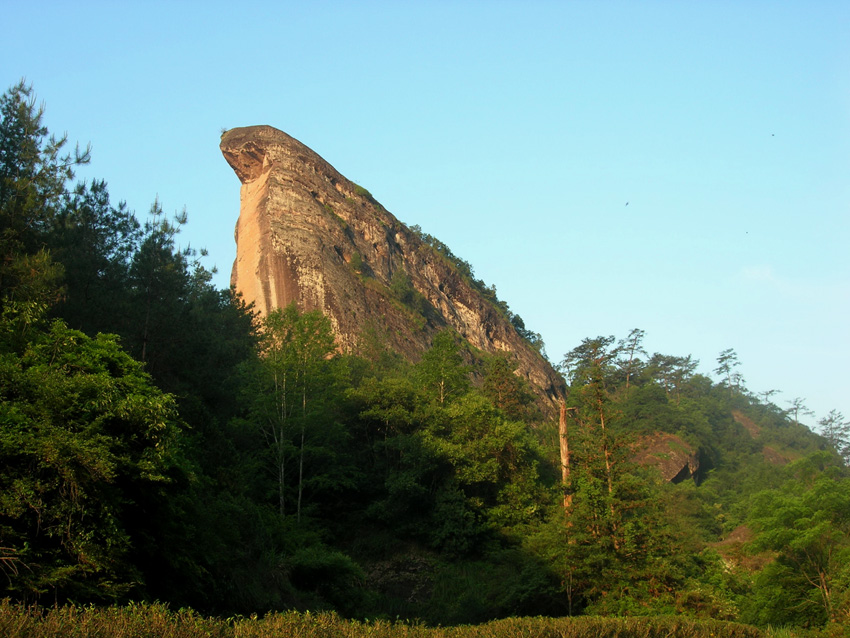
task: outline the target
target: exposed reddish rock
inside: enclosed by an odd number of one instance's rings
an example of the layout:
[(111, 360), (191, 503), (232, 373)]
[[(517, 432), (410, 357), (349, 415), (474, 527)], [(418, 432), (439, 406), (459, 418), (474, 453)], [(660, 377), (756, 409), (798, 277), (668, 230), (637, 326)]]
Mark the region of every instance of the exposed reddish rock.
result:
[(769, 464), (781, 466), (787, 464), (793, 460), (788, 454), (781, 453), (771, 446), (764, 446), (762, 450), (763, 457)]
[(751, 419), (738, 410), (733, 410), (732, 413), (733, 419), (744, 427), (753, 439), (757, 439), (761, 430), (759, 426)]
[[(236, 227), (237, 254), (230, 283), (262, 314), (294, 302), (302, 310), (320, 309), (330, 319), (339, 345), (346, 351), (356, 351), (366, 329), (382, 332), (389, 346), (414, 362), (429, 345), (435, 332), (451, 326), (474, 347), (488, 353), (513, 353), (518, 364), (517, 373), (529, 380), (545, 407), (553, 408), (564, 393), (563, 381), (548, 363), (515, 329), (504, 312), (483, 296), (476, 286), (446, 259), (375, 201), (367, 191), (348, 180), (315, 152), (288, 135), (267, 125), (231, 129), (222, 135), (220, 150), (241, 181), (241, 212)], [(427, 303), (404, 301), (397, 292), (400, 280), (405, 280)]]
[[(732, 410), (733, 419), (744, 427), (745, 429), (754, 440), (758, 439), (761, 433), (761, 427), (751, 419), (738, 410)], [(793, 460), (787, 453), (783, 453), (770, 446), (765, 445), (762, 449), (762, 454), (766, 462), (775, 465), (784, 465)]]
[(755, 572), (761, 570), (765, 565), (773, 560), (773, 553), (766, 551), (754, 553), (746, 549), (747, 544), (753, 540), (754, 535), (751, 529), (745, 525), (739, 525), (720, 541), (710, 544), (720, 555), (727, 568), (742, 568), (748, 571)]
[(687, 443), (676, 435), (665, 433), (657, 433), (652, 435), (641, 438), (638, 442), (633, 460), (641, 465), (657, 467), (665, 481), (677, 483), (692, 477), (699, 470), (699, 460), (696, 451)]

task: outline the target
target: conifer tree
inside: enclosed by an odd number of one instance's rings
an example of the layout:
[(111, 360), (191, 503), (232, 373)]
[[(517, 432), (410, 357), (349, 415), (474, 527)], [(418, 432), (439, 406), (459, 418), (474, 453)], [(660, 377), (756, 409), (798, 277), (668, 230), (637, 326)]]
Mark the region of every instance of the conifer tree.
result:
[(31, 87), (22, 81), (0, 96), (0, 308), (5, 312), (27, 315), (26, 323), (36, 316), (43, 316), (44, 310), (58, 299), (61, 270), (52, 261), (44, 248), (45, 233), (66, 191), (66, 184), (73, 176), (73, 168), (89, 161), (88, 149), (62, 155), (67, 139), (50, 136), (43, 122), (43, 107), (38, 107)]
[(850, 420), (845, 419), (842, 413), (833, 408), (826, 416), (819, 420), (820, 432), (829, 443), (844, 460), (845, 464), (850, 464)]

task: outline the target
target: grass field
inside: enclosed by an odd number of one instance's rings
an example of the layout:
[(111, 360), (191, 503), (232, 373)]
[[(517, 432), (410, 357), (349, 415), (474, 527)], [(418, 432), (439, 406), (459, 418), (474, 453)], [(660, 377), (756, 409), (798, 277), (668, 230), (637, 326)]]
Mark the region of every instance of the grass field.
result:
[(205, 618), (190, 610), (173, 611), (162, 605), (137, 605), (103, 608), (67, 606), (55, 608), (30, 609), (4, 601), (0, 603), (0, 635), (4, 638), (374, 638), (740, 638), (791, 638), (796, 634), (764, 632), (750, 626), (719, 621), (694, 620), (675, 617), (633, 618), (510, 618), (473, 626), (435, 627), (383, 620), (362, 622), (346, 620), (333, 613), (307, 613), (291, 612), (270, 614), (260, 618)]

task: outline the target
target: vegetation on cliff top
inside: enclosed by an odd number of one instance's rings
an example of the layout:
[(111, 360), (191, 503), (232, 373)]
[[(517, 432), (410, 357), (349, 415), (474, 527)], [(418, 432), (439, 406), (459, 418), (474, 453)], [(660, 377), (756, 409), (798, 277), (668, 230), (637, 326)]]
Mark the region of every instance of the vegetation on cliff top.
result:
[[(89, 160), (85, 153), (63, 155), (63, 141), (50, 139), (29, 88), (21, 83), (0, 98), (0, 575), (0, 596), (24, 603), (117, 603), (158, 600), (221, 615), (287, 610), (332, 610), (352, 618), (415, 618), (432, 625), (480, 623), (512, 616), (678, 616), (652, 623), (618, 620), (597, 627), (716, 627), (693, 618), (836, 630), (850, 622), (850, 487), (847, 420), (836, 412), (821, 420), (823, 437), (801, 425), (802, 400), (784, 410), (747, 390), (733, 349), (719, 355), (715, 381), (697, 373), (692, 358), (644, 352), (642, 332), (585, 339), (561, 363), (570, 386), (561, 424), (543, 420), (509, 357), (490, 357), (471, 370), (460, 353), (467, 345), (452, 331), (438, 334), (420, 362), (411, 365), (387, 348), (379, 327), (364, 334), (358, 354), (337, 353), (326, 317), (289, 307), (260, 320), (230, 291), (215, 290), (198, 254), (177, 244), (185, 213), (169, 221), (156, 201), (146, 223), (110, 198), (105, 182), (71, 185), (73, 166)], [(329, 616), (271, 616), (268, 625), (206, 620), (149, 606), (99, 612), (66, 606), (43, 616), (5, 603), (0, 622), (36, 634), (52, 622), (149, 619), (231, 635), (260, 635), (275, 623), (328, 623), (341, 635), (368, 627)], [(633, 460), (640, 437), (659, 432), (677, 435), (699, 455), (699, 472), (674, 485)], [(581, 622), (508, 620), (481, 628), (433, 632), (498, 634), (508, 627), (566, 635)], [(400, 303), (416, 303), (403, 279), (391, 284)], [(374, 634), (391, 625), (367, 625)], [(426, 632), (405, 624), (402, 633)]]
[(508, 304), (498, 297), (495, 285), (488, 285), (482, 280), (475, 277), (474, 270), (471, 264), (454, 254), (447, 245), (435, 237), (423, 231), (419, 225), (414, 225), (409, 228), (424, 244), (428, 246), (438, 255), (445, 260), (476, 290), (502, 315), (508, 319), (519, 335), (544, 357), (548, 359), (545, 350), (545, 346), (541, 335), (526, 328), (524, 321), (519, 315), (512, 312)]

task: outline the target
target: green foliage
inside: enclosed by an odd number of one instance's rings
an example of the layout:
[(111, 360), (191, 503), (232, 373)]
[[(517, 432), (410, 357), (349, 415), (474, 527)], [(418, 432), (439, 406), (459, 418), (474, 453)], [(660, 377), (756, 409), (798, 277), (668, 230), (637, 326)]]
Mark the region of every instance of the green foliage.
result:
[(441, 406), (464, 394), (471, 386), (469, 375), (472, 370), (464, 363), (460, 345), (456, 336), (450, 331), (446, 330), (436, 334), (430, 349), (426, 351), (417, 367), (417, 373), (421, 383), (427, 394)]
[(488, 361), (481, 389), (483, 393), (495, 407), (502, 411), (506, 417), (515, 420), (537, 420), (538, 415), (535, 410), (534, 397), (526, 380), (514, 373), (518, 365), (503, 355), (495, 355)]
[(355, 183), (354, 187), (354, 191), (356, 195), (368, 201), (373, 205), (380, 206), (380, 205), (374, 198), (370, 192), (365, 188)]
[(0, 96), (0, 227), (3, 233), (0, 239), (4, 254), (9, 250), (35, 252), (39, 247), (39, 234), (51, 220), (65, 192), (65, 183), (73, 177), (73, 167), (89, 162), (89, 149), (81, 152), (78, 147), (73, 153), (62, 154), (68, 138), (51, 136), (43, 122), (43, 107), (36, 107), (36, 99), (31, 88), (22, 81)]
[(0, 96), (0, 310), (6, 319), (20, 317), (26, 326), (43, 313), (58, 297), (58, 281), (61, 273), (44, 250), (43, 233), (50, 224), (65, 193), (65, 183), (73, 177), (73, 167), (88, 162), (88, 151), (61, 155), (67, 139), (50, 137), (43, 123), (43, 109), (36, 106), (32, 88), (22, 81)]
[[(329, 320), (318, 311), (301, 314), (293, 304), (284, 309), (271, 312), (264, 320), (260, 357), (245, 368), (245, 392), (250, 412), (244, 427), (255, 429), (268, 448), (270, 466), (277, 479), (277, 502), (280, 516), (284, 518), (294, 505), (296, 518), (300, 521), (305, 490), (338, 489), (344, 482), (344, 478), (329, 471), (310, 473), (311, 466), (319, 467), (334, 456), (333, 445), (339, 443), (331, 412), (339, 371), (331, 357), (336, 348)], [(295, 495), (291, 494), (291, 483), (294, 483)]]
[(502, 306), (507, 314), (511, 324), (520, 336), (524, 339), (545, 358), (546, 356), (545, 345), (540, 334), (526, 328), (524, 321), (519, 315), (515, 314), (508, 308), (506, 303), (496, 300), (495, 288), (492, 288), (492, 294), (496, 303)]
[(432, 310), (429, 304), (422, 294), (415, 289), (410, 278), (404, 270), (398, 269), (393, 274), (390, 285), (390, 290), (394, 297), (407, 307), (420, 315), (425, 316)]
[(53, 309), (54, 314), (63, 317), (70, 326), (91, 333), (115, 331), (119, 325), (117, 318), (127, 316), (132, 310), (128, 303), (126, 291), (130, 286), (130, 265), (142, 239), (140, 224), (123, 202), (116, 207), (112, 206), (105, 182), (96, 180), (89, 186), (80, 184), (67, 196), (48, 230), (46, 238), (53, 256), (64, 268), (64, 294), (62, 299)]
[(537, 466), (539, 455), (536, 445), (523, 423), (504, 419), (490, 402), (480, 395), (472, 393), (459, 399), (447, 408), (445, 423), (429, 429), (427, 439), (440, 456), (452, 464), (454, 480), (469, 500), (489, 509), (489, 517), (501, 527), (524, 521), (542, 496), (537, 485)]
[(850, 477), (841, 469), (828, 466), (829, 458), (822, 454), (791, 464), (786, 470), (786, 480), (778, 489), (762, 491), (754, 497), (751, 510), (751, 523), (759, 533), (754, 543), (755, 548), (776, 551), (776, 560), (766, 567), (756, 586), (756, 601), (770, 599), (774, 604), (758, 605), (753, 611), (755, 622), (779, 624), (822, 624), (826, 622), (850, 623), (850, 581), (846, 567), (850, 562)]
[(740, 390), (743, 383), (743, 377), (736, 369), (740, 364), (737, 355), (733, 349), (729, 348), (720, 353), (717, 359), (718, 366), (714, 372), (720, 375), (729, 391), (732, 397), (734, 390)]
[[(24, 349), (3, 348), (0, 357), (0, 517), (0, 538), (19, 565), (4, 590), (30, 599), (49, 592), (53, 599), (77, 598), (104, 600), (120, 598), (138, 585), (138, 571), (131, 561), (135, 535), (144, 530), (133, 528), (140, 503), (133, 498), (136, 493), (153, 490), (170, 481), (178, 467), (177, 435), (179, 426), (173, 398), (156, 390), (140, 365), (121, 350), (113, 337), (102, 335), (93, 340), (55, 320), (46, 330), (33, 333)], [(1, 325), (0, 343), (7, 344), (7, 324)]]
[(309, 606), (315, 608), (325, 607), (338, 610), (344, 613), (352, 613), (363, 604), (360, 587), (364, 579), (364, 572), (350, 557), (338, 551), (334, 551), (319, 545), (311, 545), (300, 549), (287, 559), (287, 565), (292, 585), (302, 591), (316, 592), (317, 596)]
[(350, 263), (351, 266), (354, 271), (359, 274), (364, 274), (365, 264), (361, 254), (356, 250), (352, 255)]

